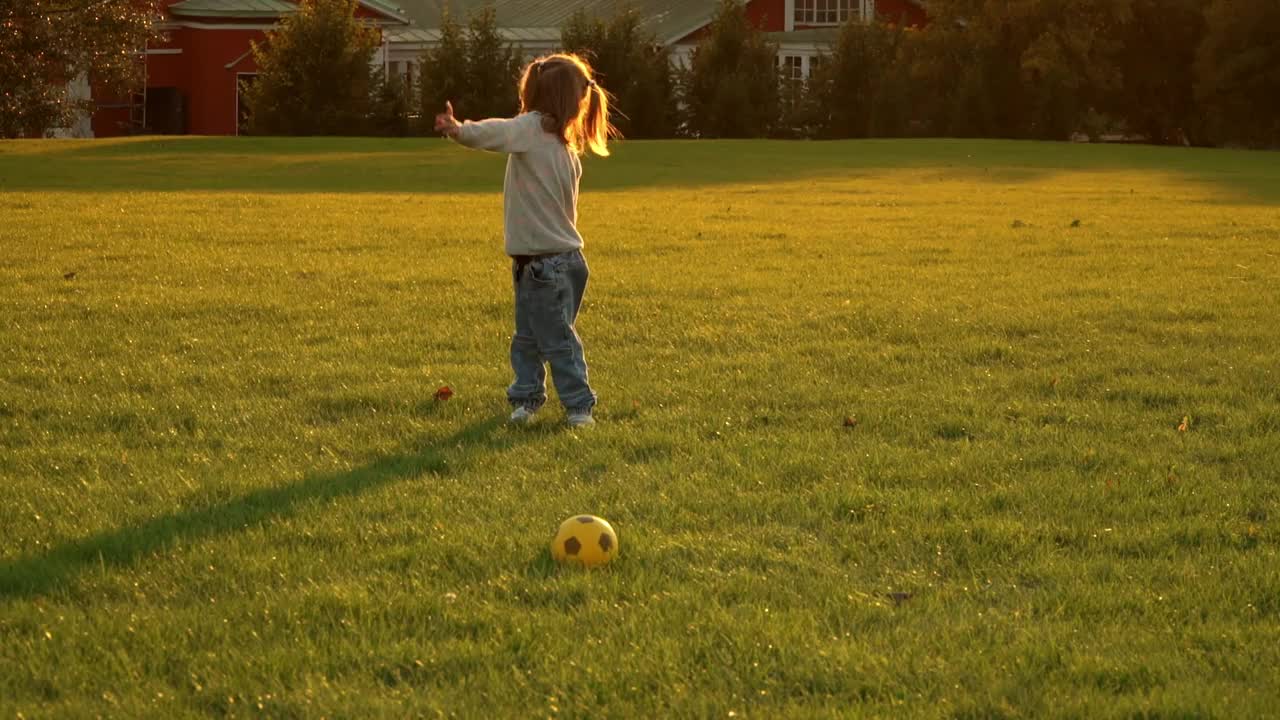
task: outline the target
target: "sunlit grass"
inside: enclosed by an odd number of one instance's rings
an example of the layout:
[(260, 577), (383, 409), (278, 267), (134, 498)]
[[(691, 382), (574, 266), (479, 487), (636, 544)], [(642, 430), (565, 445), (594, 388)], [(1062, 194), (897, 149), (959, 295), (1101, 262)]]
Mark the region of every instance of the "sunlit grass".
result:
[[(1280, 657), (1280, 364), (1280, 155), (990, 142), (627, 143), (613, 159), (588, 162), (581, 212), (592, 277), (580, 327), (601, 405), (594, 431), (568, 432), (555, 406), (529, 431), (502, 426), (511, 297), (501, 246), (501, 161), (434, 141), (187, 140), (0, 144), (0, 718), (21, 716), (723, 716), (1262, 716), (1273, 711)], [(623, 543), (618, 563), (592, 575), (555, 569), (544, 549), (560, 519), (583, 511), (609, 518)], [(441, 384), (457, 392), (444, 404), (431, 397)]]

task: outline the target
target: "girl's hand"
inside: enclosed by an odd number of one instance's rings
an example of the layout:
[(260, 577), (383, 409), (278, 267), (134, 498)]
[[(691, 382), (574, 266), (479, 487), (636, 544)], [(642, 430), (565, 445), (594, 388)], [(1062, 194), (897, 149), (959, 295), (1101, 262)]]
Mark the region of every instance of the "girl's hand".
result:
[(454, 116), (454, 111), (451, 102), (447, 100), (446, 105), (446, 112), (437, 114), (435, 118), (435, 130), (450, 138), (456, 137), (460, 124)]

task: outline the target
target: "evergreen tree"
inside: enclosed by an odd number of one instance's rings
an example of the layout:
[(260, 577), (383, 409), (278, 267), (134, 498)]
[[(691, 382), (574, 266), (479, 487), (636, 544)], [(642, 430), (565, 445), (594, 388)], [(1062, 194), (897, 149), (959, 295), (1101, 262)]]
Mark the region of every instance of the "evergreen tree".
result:
[(561, 42), (564, 50), (584, 56), (591, 63), (602, 85), (615, 95), (617, 114), (612, 120), (623, 136), (639, 138), (669, 137), (674, 134), (676, 127), (675, 87), (669, 51), (658, 43), (652, 33), (645, 33), (640, 26), (640, 16), (632, 7), (613, 16), (608, 22), (589, 15), (583, 9), (576, 12), (562, 29)]
[(420, 60), (419, 95), (423, 121), (429, 129), (435, 114), (442, 111), (446, 101), (452, 103), (458, 116), (467, 118), (510, 117), (518, 111), (519, 103), (516, 85), (522, 68), (520, 50), (502, 40), (497, 24), (496, 13), (492, 7), (488, 7), (470, 17), (465, 28), (446, 11), (442, 16), (440, 40), (436, 47), (425, 51)]
[(885, 54), (885, 64), (875, 89), (870, 120), (870, 135), (874, 137), (903, 137), (918, 134), (922, 125), (917, 106), (920, 94), (913, 81), (912, 70), (920, 32), (915, 28), (893, 28), (893, 39), (890, 47)]
[(710, 137), (760, 137), (770, 133), (779, 118), (779, 74), (777, 68), (777, 50), (749, 20), (744, 6), (735, 0), (720, 0), (708, 33), (693, 51), (689, 68), (681, 74), (683, 100), (687, 110), (687, 129), (695, 135)]
[(461, 106), (455, 106), (460, 112), (474, 118), (509, 117), (518, 112), (519, 104), (517, 84), (522, 69), (521, 54), (515, 47), (503, 41), (499, 32), (494, 8), (486, 7), (469, 19), (468, 28), (466, 64), (467, 91), (462, 97)]
[(409, 115), (410, 111), (409, 95), (403, 78), (378, 74), (375, 83), (375, 88), (369, 122), (369, 130), (371, 134), (390, 137), (404, 137), (410, 133)]
[(303, 0), (296, 13), (284, 19), (277, 30), (269, 33), (266, 44), (254, 42), (252, 48), (260, 72), (255, 83), (246, 86), (245, 94), (251, 113), (250, 126), (253, 133), (295, 135), (338, 135), (363, 133), (366, 129), (375, 82), (372, 58), (380, 43), (380, 32), (355, 18), (356, 0)]
[(1134, 0), (1130, 21), (1121, 28), (1121, 40), (1115, 60), (1123, 84), (1105, 105), (1108, 112), (1123, 122), (1127, 130), (1143, 135), (1152, 143), (1204, 142), (1204, 128), (1195, 101), (1195, 66), (1196, 52), (1203, 42), (1205, 31), (1203, 0)]
[(447, 10), (442, 15), (440, 30), (441, 37), (436, 47), (425, 50), (420, 59), (419, 66), (418, 92), (422, 119), (425, 124), (424, 131), (430, 132), (435, 114), (443, 111), (446, 101), (453, 101), (456, 111), (463, 115), (462, 101), (469, 94), (467, 55), (467, 41), (462, 27)]
[(895, 27), (879, 23), (865, 23), (855, 18), (844, 23), (831, 53), (814, 77), (812, 85), (823, 109), (821, 134), (830, 137), (861, 137), (902, 134), (905, 121), (896, 117), (902, 110), (901, 89), (901, 74), (894, 70), (905, 31)]

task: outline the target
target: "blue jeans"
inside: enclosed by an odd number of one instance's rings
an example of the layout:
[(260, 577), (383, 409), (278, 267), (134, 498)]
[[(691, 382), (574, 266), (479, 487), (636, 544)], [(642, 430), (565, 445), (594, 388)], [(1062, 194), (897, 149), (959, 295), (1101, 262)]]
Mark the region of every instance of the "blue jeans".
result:
[(560, 400), (568, 411), (590, 410), (596, 404), (596, 397), (588, 383), (588, 374), (582, 344), (574, 326), (588, 281), (588, 267), (580, 250), (535, 259), (524, 266), (513, 260), (513, 281), (515, 296), (515, 331), (511, 345), (511, 364), (516, 378), (507, 391), (511, 405), (538, 409), (546, 400), (545, 373), (544, 363), (550, 364), (553, 381)]

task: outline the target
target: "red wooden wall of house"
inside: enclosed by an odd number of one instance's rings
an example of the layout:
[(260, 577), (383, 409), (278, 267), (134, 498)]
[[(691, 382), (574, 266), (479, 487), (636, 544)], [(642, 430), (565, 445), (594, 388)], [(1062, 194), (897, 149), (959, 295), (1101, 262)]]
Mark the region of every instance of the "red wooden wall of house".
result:
[(786, 30), (786, 0), (752, 0), (747, 6), (746, 10), (748, 19), (758, 28), (766, 32), (781, 32)]
[[(238, 84), (241, 77), (258, 71), (251, 52), (251, 42), (266, 42), (268, 27), (276, 22), (276, 18), (220, 18), (170, 17), (174, 27), (168, 30), (164, 41), (152, 44), (146, 57), (147, 87), (151, 105), (162, 105), (166, 111), (177, 113), (180, 119), (170, 121), (180, 127), (168, 127), (166, 131), (203, 135), (233, 135), (238, 133), (239, 119)], [(94, 95), (99, 107), (91, 119), (95, 137), (122, 136), (134, 129), (127, 98), (114, 97), (96, 88)], [(382, 16), (361, 6), (356, 16), (374, 19)], [(148, 117), (148, 131), (159, 129), (154, 117)], [(182, 0), (165, 0), (166, 8)], [(157, 104), (156, 100), (162, 96), (165, 102)]]

